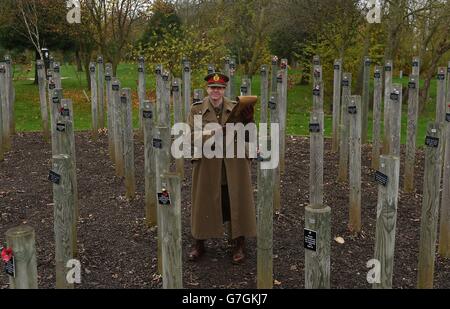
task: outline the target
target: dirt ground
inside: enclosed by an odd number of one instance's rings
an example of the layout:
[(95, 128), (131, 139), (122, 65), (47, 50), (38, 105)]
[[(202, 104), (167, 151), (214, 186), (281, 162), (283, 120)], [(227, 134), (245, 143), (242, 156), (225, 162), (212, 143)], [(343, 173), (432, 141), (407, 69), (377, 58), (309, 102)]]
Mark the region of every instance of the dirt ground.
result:
[[(123, 180), (115, 176), (114, 167), (108, 155), (107, 136), (102, 134), (96, 142), (88, 132), (76, 133), (77, 168), (80, 206), (80, 218), (78, 224), (78, 237), (79, 259), (82, 264), (82, 282), (78, 288), (162, 288), (161, 278), (156, 274), (156, 230), (146, 227), (144, 221), (143, 143), (135, 141), (137, 197), (131, 202), (126, 200)], [(47, 180), (51, 158), (51, 145), (43, 141), (42, 135), (38, 133), (26, 133), (15, 136), (12, 150), (0, 164), (0, 243), (4, 242), (7, 229), (22, 224), (29, 224), (35, 228), (39, 279), (39, 288), (55, 288), (55, 277), (52, 184)], [(324, 202), (332, 208), (331, 288), (371, 288), (366, 279), (368, 269), (365, 263), (373, 258), (375, 239), (377, 188), (370, 165), (370, 146), (363, 146), (362, 171), (362, 218), (363, 232), (354, 238), (347, 230), (349, 186), (337, 182), (338, 155), (330, 152), (331, 144), (329, 139), (325, 141)], [(274, 270), (275, 288), (304, 288), (304, 252), (303, 243), (304, 207), (308, 204), (309, 184), (309, 143), (306, 137), (289, 137), (287, 141), (286, 165), (287, 169), (281, 180), (282, 211), (274, 217)], [(182, 189), (183, 263), (183, 283), (185, 288), (256, 288), (256, 240), (247, 241), (248, 258), (243, 265), (231, 265), (231, 250), (226, 239), (209, 240), (206, 257), (196, 263), (188, 262), (187, 256), (192, 240), (190, 234), (190, 212), (191, 166), (186, 160), (186, 171)], [(419, 151), (416, 169), (416, 193), (407, 194), (400, 191), (398, 209), (393, 288), (415, 288), (417, 279), (418, 251), (421, 207), (422, 203), (423, 153)], [(450, 261), (436, 257), (434, 284), (435, 288), (450, 288)], [(8, 288), (7, 274), (0, 275), (0, 288)], [(332, 239), (338, 236), (344, 238), (345, 244), (340, 244)], [(254, 182), (256, 186), (256, 167), (254, 163)], [(400, 170), (403, 176), (403, 162)]]

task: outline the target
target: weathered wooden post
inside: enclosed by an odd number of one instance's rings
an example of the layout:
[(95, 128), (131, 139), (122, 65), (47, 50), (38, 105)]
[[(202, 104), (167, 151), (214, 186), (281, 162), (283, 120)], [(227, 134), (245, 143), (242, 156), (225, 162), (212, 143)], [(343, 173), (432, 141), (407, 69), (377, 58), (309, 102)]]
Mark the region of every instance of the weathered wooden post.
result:
[(384, 83), (385, 81), (384, 106), (384, 127), (383, 150), (383, 154), (390, 154), (389, 144), (390, 124), (389, 117), (390, 119), (390, 97), (392, 84), (393, 64), (392, 60), (387, 60), (384, 68), (385, 74), (385, 78)]
[(168, 71), (164, 71), (161, 76), (162, 80), (161, 97), (161, 106), (162, 110), (158, 111), (159, 116), (161, 116), (159, 120), (159, 124), (169, 127), (171, 126), (171, 122), (170, 101), (171, 83), (169, 79), (169, 73)]
[(363, 83), (362, 98), (362, 131), (361, 140), (362, 144), (366, 144), (368, 140), (367, 136), (368, 130), (368, 125), (369, 103), (370, 90), (369, 85), (370, 80), (371, 60), (367, 55), (364, 59)]
[[(273, 170), (274, 176), (274, 182), (273, 191), (274, 189), (273, 198), (273, 209), (276, 213), (281, 209), (280, 192), (281, 185), (280, 176), (280, 167), (279, 165)], [(270, 113), (270, 120), (271, 124), (279, 124), (279, 113), (278, 109), (279, 109), (277, 98), (277, 92), (272, 92), (269, 100), (268, 105)], [(271, 140), (271, 144), (276, 141)], [(272, 131), (272, 125), (271, 128)]]
[(98, 93), (97, 91), (98, 99), (97, 103), (98, 105), (98, 114), (99, 128), (103, 129), (105, 127), (104, 116), (104, 95), (105, 91), (104, 80), (104, 62), (102, 56), (99, 56), (97, 60), (98, 73), (97, 75), (98, 81), (97, 86), (98, 84)]
[(140, 56), (138, 60), (138, 89), (139, 111), (139, 132), (138, 136), (139, 136), (141, 140), (143, 137), (143, 121), (142, 117), (143, 113), (143, 103), (146, 99), (146, 87), (145, 66), (145, 61), (144, 57)]
[(388, 107), (390, 111), (388, 119), (389, 125), (389, 130), (388, 134), (389, 138), (389, 154), (400, 157), (401, 131), (401, 123), (402, 101), (402, 84), (391, 84), (391, 92), (389, 100), (389, 105)]
[(438, 69), (437, 78), (437, 82), (436, 105), (436, 122), (443, 123), (445, 122), (446, 112), (446, 68), (444, 67), (439, 67)]
[(123, 177), (125, 174), (124, 168), (123, 145), (123, 133), (122, 119), (123, 121), (122, 105), (120, 97), (120, 81), (116, 79), (112, 84), (113, 101), (114, 117), (114, 133), (115, 165), (116, 175), (119, 177)]
[[(52, 127), (51, 125), (52, 130), (51, 135), (52, 133), (52, 155), (60, 154), (59, 152), (61, 140), (57, 130), (57, 123), (58, 117), (61, 112), (61, 101), (63, 97), (63, 90), (56, 88), (52, 90), (49, 89), (49, 93), (51, 98), (50, 105), (51, 103), (51, 121)], [(50, 80), (50, 85), (52, 82)]]
[(146, 222), (148, 226), (155, 226), (157, 223), (156, 198), (155, 200), (156, 192), (156, 185), (155, 178), (156, 174), (155, 159), (155, 152), (153, 146), (154, 113), (154, 104), (145, 99), (142, 118), (143, 122), (144, 138), (144, 167), (145, 189), (145, 206)]
[(351, 96), (349, 102), (348, 109), (350, 129), (349, 142), (349, 179), (350, 193), (349, 226), (348, 224), (349, 230), (353, 233), (361, 233), (361, 116), (361, 96)]
[(134, 142), (132, 122), (132, 110), (131, 93), (131, 89), (127, 88), (123, 88), (121, 92), (121, 105), (123, 121), (121, 121), (122, 126), (123, 130), (123, 151), (125, 174), (125, 179), (126, 195), (127, 199), (131, 200), (135, 197), (136, 185), (135, 176), (134, 153)]
[(249, 95), (249, 91), (248, 86), (246, 81), (247, 80), (243, 78), (242, 81), (240, 89), (240, 96), (247, 96)]
[(281, 145), (280, 150), (280, 169), (284, 174), (285, 168), (286, 137), (287, 113), (287, 106), (288, 100), (287, 102), (288, 80), (288, 59), (281, 59), (280, 66), (280, 73), (282, 77), (281, 85), (279, 94), (280, 98), (279, 104), (280, 108), (279, 110), (280, 114), (280, 125), (281, 137), (280, 141)]
[[(155, 176), (157, 187), (155, 192), (162, 192), (161, 181), (161, 174), (169, 173), (170, 165), (170, 151), (171, 141), (170, 128), (168, 127), (157, 126), (152, 143), (154, 148), (155, 156), (156, 164), (155, 162), (156, 178)], [(161, 245), (162, 235), (161, 236), (162, 229), (160, 224), (161, 222), (161, 215), (160, 208), (157, 207), (158, 236), (158, 270), (161, 275), (163, 271), (162, 266), (162, 243)]]
[(324, 129), (324, 118), (322, 109), (318, 108), (312, 111), (309, 127), (310, 133), (310, 203), (305, 209), (305, 223), (304, 236), (305, 258), (305, 288), (309, 289), (324, 288), (330, 288), (330, 249), (331, 245), (330, 241), (331, 235), (331, 208), (323, 204), (323, 171), (324, 139), (323, 135)]
[(260, 96), (261, 103), (260, 118), (260, 123), (267, 123), (268, 119), (268, 107), (269, 85), (269, 77), (268, 73), (269, 73), (267, 65), (262, 65), (260, 71), (260, 81), (261, 85)]
[(184, 111), (183, 118), (186, 122), (188, 116), (190, 112), (191, 98), (191, 74), (190, 63), (188, 60), (184, 60), (183, 63), (183, 87)]
[(233, 100), (235, 99), (236, 92), (235, 87), (235, 82), (236, 66), (236, 62), (234, 58), (231, 58), (230, 63), (230, 74), (229, 79), (230, 77), (229, 84), (229, 90), (230, 96), (229, 98)]
[(340, 113), (341, 87), (342, 79), (342, 59), (336, 59), (334, 63), (334, 74), (333, 97), (333, 113), (332, 128), (333, 126), (332, 133), (332, 151), (337, 153), (339, 146), (339, 135)]
[(50, 173), (49, 178), (53, 183), (54, 217), (55, 247), (56, 273), (56, 288), (60, 289), (65, 288), (73, 288), (73, 284), (68, 283), (66, 279), (66, 265), (69, 260), (73, 259), (74, 255), (73, 250), (74, 237), (73, 233), (74, 219), (74, 211), (73, 207), (74, 203), (72, 186), (69, 174), (70, 162), (70, 157), (64, 153), (53, 156), (53, 169)]
[(162, 78), (163, 68), (162, 64), (157, 64), (155, 70), (156, 91), (156, 108), (155, 119), (156, 123), (159, 123), (160, 121), (162, 110), (163, 108), (162, 103), (163, 87), (163, 83)]
[(61, 78), (60, 67), (60, 63), (58, 62), (54, 62), (53, 69), (53, 75), (52, 77), (56, 88), (61, 89), (62, 87)]
[(443, 183), (443, 189), (441, 202), (440, 219), (439, 246), (439, 253), (442, 257), (446, 258), (450, 258), (450, 102), (447, 102), (446, 111), (446, 121), (444, 125), (445, 134), (442, 136), (445, 136), (445, 151), (444, 160)]
[(42, 123), (42, 128), (45, 141), (46, 139), (47, 141), (50, 137), (50, 133), (48, 120), (48, 116), (46, 88), (46, 82), (45, 69), (44, 62), (41, 60), (37, 60), (38, 79), (39, 91), (40, 104), (40, 108)]
[(11, 56), (7, 54), (4, 58), (5, 62), (7, 82), (8, 105), (9, 109), (8, 111), (9, 115), (9, 131), (11, 135), (15, 135), (15, 118), (14, 114), (15, 96), (15, 91), (13, 83), (13, 77), (14, 73)]
[[(274, 183), (274, 169), (261, 169), (261, 162), (265, 159), (260, 159), (257, 166), (259, 178), (258, 176), (257, 216), (257, 289), (271, 289), (273, 286), (273, 205)], [(270, 138), (263, 136), (259, 139), (264, 143), (270, 145)], [(268, 83), (268, 77), (266, 73), (266, 78)]]
[(11, 134), (9, 122), (10, 122), (9, 105), (9, 96), (8, 92), (9, 88), (9, 84), (6, 70), (6, 66), (4, 62), (0, 62), (0, 92), (2, 108), (2, 118), (3, 130), (3, 149), (5, 153), (11, 149)]
[[(173, 101), (174, 117), (174, 122), (175, 124), (184, 122), (182, 109), (183, 109), (180, 89), (181, 81), (179, 78), (175, 78), (172, 84)], [(184, 179), (184, 159), (182, 158), (180, 159), (176, 159), (176, 170), (178, 174), (179, 174), (181, 179)], [(176, 139), (180, 137), (180, 135), (173, 137)]]
[(181, 180), (178, 174), (165, 173), (161, 175), (161, 191), (158, 191), (158, 197), (160, 216), (161, 220), (159, 224), (159, 229), (161, 229), (162, 242), (163, 284), (163, 289), (179, 289), (183, 288), (182, 277), (182, 248), (181, 225)]
[(14, 267), (13, 272), (15, 273), (9, 275), (10, 289), (38, 289), (38, 281), (35, 240), (35, 230), (31, 226), (23, 225), (8, 229), (5, 235), (8, 248), (12, 248), (12, 255)]
[(105, 77), (104, 75), (106, 86), (106, 96), (105, 98), (106, 102), (107, 114), (108, 144), (108, 148), (110, 157), (113, 162), (115, 162), (114, 135), (114, 107), (112, 95), (112, 63), (106, 63), (105, 68)]
[(376, 66), (374, 72), (374, 92), (373, 115), (373, 123), (372, 146), (372, 169), (379, 169), (380, 150), (381, 144), (381, 121), (382, 99), (382, 76), (381, 74), (382, 70), (382, 66)]
[(1, 116), (0, 123), (1, 127), (0, 129), (0, 133), (2, 136), (0, 139), (0, 146), (1, 150), (0, 152), (2, 157), (1, 160), (3, 160), (3, 153), (9, 150), (6, 142), (9, 138), (7, 135), (9, 131), (7, 127), (7, 108), (6, 85), (6, 80), (5, 73), (6, 71), (3, 63), (0, 61), (0, 118)]
[(347, 181), (348, 177), (348, 171), (349, 149), (349, 119), (348, 106), (350, 98), (351, 92), (351, 81), (352, 77), (351, 73), (343, 72), (342, 87), (341, 114), (340, 129), (340, 136), (339, 141), (340, 145), (339, 150), (340, 151), (339, 162), (338, 181), (343, 182)]
[[(230, 61), (231, 61), (230, 57), (227, 56), (225, 59), (224, 64), (224, 74), (229, 77), (230, 77)], [(228, 81), (227, 86), (225, 90), (225, 97), (229, 98), (233, 100), (234, 98), (231, 97), (231, 94), (230, 81)]]
[(428, 124), (427, 135), (425, 142), (426, 147), (425, 152), (425, 164), (423, 190), (423, 200), (421, 220), (419, 252), (418, 275), (418, 279), (417, 288), (433, 288), (433, 282), (435, 259), (435, 252), (437, 233), (437, 225), (439, 210), (440, 187), (442, 171), (442, 149), (443, 145), (442, 134), (442, 128), (439, 122)]
[(378, 183), (378, 196), (377, 211), (376, 232), (375, 259), (379, 261), (381, 266), (380, 273), (380, 281), (373, 284), (373, 288), (392, 288), (392, 281), (394, 261), (394, 255), (397, 213), (399, 181), (400, 165), (400, 158), (396, 156), (388, 156), (382, 155), (380, 159), (380, 169), (376, 172), (375, 177)]
[(278, 69), (279, 71), (278, 64), (278, 58), (277, 56), (273, 56), (271, 62), (271, 92), (275, 92), (277, 91), (277, 87)]
[(408, 86), (408, 122), (407, 129), (406, 152), (405, 164), (404, 187), (404, 192), (414, 192), (414, 174), (416, 151), (416, 136), (417, 132), (418, 112), (418, 96), (419, 90), (418, 77), (415, 75), (410, 75)]
[(73, 195), (73, 210), (74, 214), (73, 227), (73, 253), (75, 257), (78, 251), (77, 248), (77, 234), (76, 223), (79, 216), (78, 193), (77, 183), (75, 154), (74, 135), (73, 125), (71, 121), (65, 117), (59, 115), (56, 119), (56, 132), (58, 143), (56, 150), (56, 154), (64, 154), (68, 155), (69, 159), (69, 165), (67, 169), (68, 176), (70, 180), (71, 188)]
[(447, 90), (446, 99), (447, 105), (450, 104), (450, 61), (448, 62), (447, 71)]
[(70, 146), (70, 154), (73, 164), (73, 177), (72, 177), (74, 184), (75, 218), (77, 220), (79, 216), (79, 205), (77, 184), (76, 167), (76, 162), (75, 139), (75, 130), (74, 125), (73, 108), (73, 104), (71, 99), (61, 99), (61, 117), (66, 121), (70, 121), (71, 124), (68, 131), (67, 130)]
[(97, 138), (98, 134), (99, 125), (98, 120), (98, 111), (99, 113), (98, 106), (98, 102), (97, 100), (98, 96), (97, 91), (98, 91), (97, 87), (96, 72), (96, 64), (93, 62), (91, 62), (89, 68), (90, 72), (91, 88), (91, 102), (92, 124), (92, 129), (94, 137), (95, 138)]

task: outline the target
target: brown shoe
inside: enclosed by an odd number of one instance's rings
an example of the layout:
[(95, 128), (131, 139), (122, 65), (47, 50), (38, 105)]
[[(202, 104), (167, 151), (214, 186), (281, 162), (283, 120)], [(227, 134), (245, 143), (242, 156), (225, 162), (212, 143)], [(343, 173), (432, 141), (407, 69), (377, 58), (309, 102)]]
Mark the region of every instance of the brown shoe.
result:
[(234, 240), (235, 244), (234, 248), (233, 249), (232, 263), (234, 264), (238, 264), (242, 263), (245, 259), (245, 238), (246, 237), (242, 236)]
[(204, 240), (196, 240), (192, 250), (189, 254), (189, 260), (192, 261), (196, 261), (200, 259), (204, 254), (205, 252)]

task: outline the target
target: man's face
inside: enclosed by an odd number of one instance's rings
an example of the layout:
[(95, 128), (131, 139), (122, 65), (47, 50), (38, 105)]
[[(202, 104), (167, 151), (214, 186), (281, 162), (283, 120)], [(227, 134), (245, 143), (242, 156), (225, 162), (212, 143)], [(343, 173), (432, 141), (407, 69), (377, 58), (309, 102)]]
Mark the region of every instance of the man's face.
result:
[(207, 90), (208, 96), (213, 100), (217, 101), (223, 98), (225, 92), (225, 88), (223, 87), (218, 87), (212, 86), (214, 87), (208, 87)]

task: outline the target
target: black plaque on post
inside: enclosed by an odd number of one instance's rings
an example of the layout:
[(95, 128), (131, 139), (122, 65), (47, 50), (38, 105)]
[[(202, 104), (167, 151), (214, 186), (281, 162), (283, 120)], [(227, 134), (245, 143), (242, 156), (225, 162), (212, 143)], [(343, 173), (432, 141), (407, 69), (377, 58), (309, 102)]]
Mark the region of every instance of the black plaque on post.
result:
[(151, 119), (153, 118), (153, 114), (152, 111), (143, 111), (143, 118), (146, 119)]
[(437, 80), (445, 80), (445, 74), (440, 73), (440, 74), (437, 75)]
[(15, 261), (14, 256), (12, 256), (9, 261), (5, 262), (4, 265), (4, 270), (6, 274), (13, 277), (14, 279), (16, 276)]
[(317, 251), (317, 232), (309, 229), (304, 228), (304, 248), (308, 250)]
[(115, 91), (119, 91), (119, 87), (120, 88), (118, 84), (113, 84), (112, 86), (112, 90)]
[(320, 96), (321, 90), (320, 92), (320, 88), (314, 88), (313, 91), (313, 96)]
[(343, 80), (342, 81), (342, 86), (344, 87), (348, 87), (349, 85), (349, 80), (345, 79)]
[(61, 177), (62, 176), (52, 171), (49, 171), (49, 173), (48, 180), (53, 183), (56, 184), (60, 184)]
[(437, 148), (439, 145), (439, 138), (436, 137), (426, 136), (425, 145), (429, 147)]
[(446, 113), (446, 121), (449, 122), (450, 122), (450, 113)]
[(310, 133), (320, 133), (320, 124), (318, 123), (310, 123), (309, 125), (309, 129)]
[(334, 70), (340, 70), (340, 65), (334, 65)]
[(392, 67), (390, 66), (385, 66), (385, 70), (386, 72), (390, 72), (392, 69)]
[(375, 72), (374, 74), (374, 78), (379, 79), (381, 78), (381, 73), (379, 72)]
[(61, 132), (65, 132), (66, 128), (66, 125), (63, 123), (57, 123), (56, 128), (57, 131)]
[(162, 149), (163, 145), (162, 144), (162, 140), (160, 139), (154, 138), (153, 141), (153, 147), (157, 149)]
[(397, 92), (392, 92), (390, 95), (390, 99), (396, 101), (400, 100), (399, 99), (399, 93)]
[(386, 186), (388, 182), (388, 176), (379, 171), (376, 171), (375, 176), (375, 181), (384, 186)]
[(348, 113), (351, 114), (357, 114), (357, 107), (355, 106), (348, 106)]
[(411, 89), (416, 89), (416, 83), (414, 82), (409, 82), (408, 84), (408, 88)]
[(165, 191), (161, 192), (163, 193), (158, 193), (158, 201), (159, 205), (165, 206), (169, 206), (171, 205), (171, 201), (169, 192)]
[(275, 102), (272, 100), (270, 100), (268, 104), (269, 109), (274, 110), (276, 109), (276, 102)]

